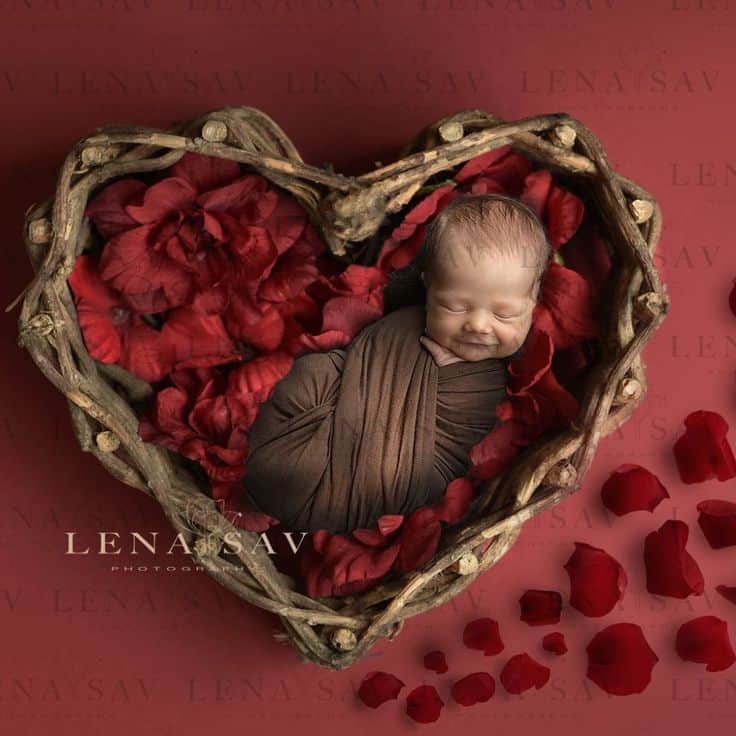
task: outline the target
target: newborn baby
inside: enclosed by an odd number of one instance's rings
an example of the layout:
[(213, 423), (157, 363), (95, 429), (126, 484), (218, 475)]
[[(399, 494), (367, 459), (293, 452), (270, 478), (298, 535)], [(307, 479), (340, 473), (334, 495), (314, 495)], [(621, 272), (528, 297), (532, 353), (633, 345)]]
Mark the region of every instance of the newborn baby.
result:
[(325, 529), (334, 533), (372, 527), (382, 514), (404, 514), (441, 500), (448, 483), (468, 472), (470, 450), (496, 424), (495, 407), (506, 398), (506, 359), (521, 347), (529, 331), (542, 276), (551, 252), (542, 226), (531, 208), (501, 195), (463, 195), (447, 204), (427, 228), (425, 240), (411, 265), (394, 273), (384, 292), (385, 317), (365, 327), (346, 348), (301, 356), (262, 406), (249, 434), (250, 447), (244, 482), (245, 500), (255, 509), (278, 518), (289, 530), (302, 531)]

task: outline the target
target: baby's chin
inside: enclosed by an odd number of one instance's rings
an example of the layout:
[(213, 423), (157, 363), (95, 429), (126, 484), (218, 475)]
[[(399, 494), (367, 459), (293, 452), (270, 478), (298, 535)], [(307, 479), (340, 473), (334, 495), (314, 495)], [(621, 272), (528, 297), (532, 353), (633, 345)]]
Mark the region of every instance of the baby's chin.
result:
[(456, 341), (451, 348), (453, 352), (464, 360), (469, 361), (478, 361), (487, 359), (493, 357), (499, 357), (501, 350), (500, 345), (477, 345)]

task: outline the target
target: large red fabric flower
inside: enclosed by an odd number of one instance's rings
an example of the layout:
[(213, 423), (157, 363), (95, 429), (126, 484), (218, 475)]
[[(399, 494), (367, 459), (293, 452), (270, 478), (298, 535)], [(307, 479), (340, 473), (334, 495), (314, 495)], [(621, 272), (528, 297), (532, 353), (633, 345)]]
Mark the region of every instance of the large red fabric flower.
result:
[(553, 183), (551, 171), (541, 169), (528, 174), (524, 182), (524, 190), (521, 194), (521, 200), (530, 206), (545, 224), (551, 246), (556, 250), (573, 236), (582, 222), (584, 207), (582, 201), (576, 196)]
[(138, 377), (149, 382), (156, 382), (164, 378), (172, 368), (172, 355), (162, 334), (143, 320), (120, 295), (100, 279), (95, 258), (81, 254), (76, 260), (68, 281), (74, 296), (78, 319), (87, 349), (91, 357), (103, 363), (119, 365)]
[(588, 663), (587, 676), (606, 692), (615, 695), (627, 695), (643, 692), (651, 681), (652, 670), (659, 660), (647, 642), (640, 627), (631, 623), (618, 623), (607, 627), (595, 635), (587, 647)]
[(603, 550), (584, 543), (576, 542), (574, 552), (565, 565), (565, 569), (570, 577), (570, 604), (586, 616), (598, 617), (608, 614), (623, 596), (627, 583), (627, 577), (620, 563)]
[(647, 590), (651, 593), (679, 598), (685, 598), (691, 595), (702, 595), (704, 591), (704, 578), (696, 561), (685, 549), (689, 533), (688, 525), (678, 520), (668, 520), (658, 530), (647, 535), (645, 542), (644, 557), (646, 572)]
[(715, 412), (700, 410), (691, 413), (684, 420), (686, 431), (675, 443), (673, 448), (679, 473), (682, 481), (689, 484), (701, 482), (714, 478), (723, 481), (736, 477), (736, 460), (727, 438), (728, 424), (722, 416)]

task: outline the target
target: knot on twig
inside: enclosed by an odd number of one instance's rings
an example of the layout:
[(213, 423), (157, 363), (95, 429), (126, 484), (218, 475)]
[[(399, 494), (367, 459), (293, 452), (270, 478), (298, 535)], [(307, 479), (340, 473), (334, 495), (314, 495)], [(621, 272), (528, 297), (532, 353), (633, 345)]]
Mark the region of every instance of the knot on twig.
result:
[(634, 219), (637, 224), (642, 224), (650, 219), (654, 212), (654, 206), (651, 201), (639, 199), (635, 199), (629, 203), (629, 209)]
[(353, 650), (357, 644), (357, 638), (354, 632), (345, 628), (336, 628), (331, 631), (328, 637), (328, 641), (333, 649), (340, 652)]
[(471, 550), (462, 554), (450, 567), (451, 570), (459, 575), (463, 576), (475, 573), (478, 570), (479, 562), (477, 557)]
[(567, 461), (563, 461), (552, 466), (545, 476), (543, 482), (545, 484), (565, 488), (571, 487), (577, 481), (577, 471), (574, 465)]
[(665, 310), (665, 301), (660, 294), (653, 292), (647, 292), (639, 295), (634, 301), (633, 310), (633, 315), (635, 320), (649, 322)]
[(25, 348), (30, 338), (37, 336), (41, 337), (45, 337), (51, 334), (55, 328), (63, 326), (63, 322), (54, 320), (49, 312), (39, 312), (24, 323), (19, 321), (19, 334), (17, 343), (20, 347)]
[(643, 394), (643, 387), (641, 383), (638, 379), (631, 377), (626, 377), (619, 384), (615, 397), (615, 403), (627, 403), (637, 399)]
[(550, 142), (559, 147), (567, 149), (572, 149), (576, 139), (576, 132), (574, 128), (565, 124), (555, 126), (549, 133), (548, 138)]
[(53, 230), (51, 222), (48, 218), (40, 218), (30, 223), (28, 229), (28, 236), (31, 242), (35, 244), (39, 244), (48, 243), (52, 238), (53, 234)]
[(228, 127), (223, 121), (217, 120), (208, 120), (202, 128), (201, 135), (205, 142), (218, 143), (223, 142), (227, 139), (228, 133)]
[(82, 163), (85, 168), (93, 166), (98, 166), (110, 162), (119, 156), (123, 149), (123, 146), (119, 144), (111, 144), (107, 145), (94, 145), (85, 147), (81, 152), (80, 157)]
[(113, 452), (119, 448), (120, 444), (120, 440), (116, 434), (109, 430), (105, 430), (98, 433), (95, 438), (96, 443), (98, 447), (102, 452), (107, 453)]

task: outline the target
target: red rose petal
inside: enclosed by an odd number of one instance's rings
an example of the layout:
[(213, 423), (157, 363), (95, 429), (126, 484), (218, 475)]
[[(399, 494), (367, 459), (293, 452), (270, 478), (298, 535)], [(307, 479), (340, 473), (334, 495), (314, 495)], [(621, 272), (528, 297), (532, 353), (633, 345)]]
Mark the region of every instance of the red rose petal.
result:
[(549, 668), (537, 662), (525, 652), (514, 656), (508, 660), (503, 669), (500, 676), (501, 681), (507, 691), (513, 694), (519, 694), (533, 687), (540, 689), (548, 682), (551, 672)]
[(451, 690), (451, 694), (454, 700), (461, 705), (466, 706), (471, 706), (479, 703), (488, 701), (493, 695), (495, 691), (495, 682), (493, 678), (489, 673), (483, 672), (475, 672), (454, 683)]
[(702, 616), (685, 623), (678, 630), (676, 638), (676, 650), (681, 659), (687, 661), (706, 664), (706, 670), (710, 672), (722, 671), (729, 668), (736, 660), (736, 656), (729, 639), (727, 622), (715, 616)]
[(733, 287), (730, 293), (729, 300), (729, 304), (732, 312), (736, 317), (736, 280), (734, 278)]
[(391, 699), (397, 699), (400, 690), (404, 687), (404, 683), (392, 674), (384, 672), (376, 672), (368, 675), (363, 679), (358, 691), (358, 695), (365, 705), (372, 708), (377, 708), (385, 702)]
[(724, 418), (715, 412), (701, 410), (690, 413), (684, 420), (686, 431), (676, 442), (673, 448), (679, 473), (682, 481), (689, 484), (701, 482), (717, 477), (721, 482), (736, 477), (736, 459), (727, 439), (728, 425)]
[(711, 547), (718, 549), (736, 545), (736, 504), (728, 501), (715, 499), (702, 501), (697, 505), (697, 509), (700, 513), (698, 522)]
[(473, 494), (473, 485), (471, 481), (468, 477), (461, 477), (455, 479), (448, 484), (443, 497), (439, 503), (432, 507), (439, 520), (448, 523), (454, 523), (461, 519), (468, 510)]
[(734, 604), (736, 604), (736, 586), (717, 585), (716, 590), (717, 592), (729, 601)]
[(627, 583), (627, 577), (620, 563), (603, 550), (584, 543), (575, 542), (575, 551), (564, 566), (570, 578), (571, 587), (570, 594), (570, 604), (586, 616), (598, 617), (608, 614), (623, 596)]
[(500, 652), (504, 649), (504, 645), (501, 639), (498, 623), (494, 620), (490, 618), (481, 618), (470, 622), (465, 626), (463, 634), (463, 643), (469, 648), (483, 651), (486, 656), (494, 655)]
[(559, 623), (562, 604), (562, 596), (557, 591), (545, 590), (527, 590), (520, 599), (521, 614), (520, 619), (530, 625), (535, 626)]
[(559, 632), (556, 632), (545, 635), (541, 644), (545, 650), (553, 653), (559, 656), (567, 652), (568, 650), (564, 635)]
[(444, 652), (437, 650), (425, 654), (423, 662), (424, 667), (437, 673), (440, 674), (447, 672), (448, 668)]
[(659, 660), (647, 642), (640, 627), (631, 623), (617, 623), (604, 629), (595, 635), (587, 647), (588, 663), (587, 676), (607, 693), (618, 695), (628, 695), (642, 692), (650, 682), (652, 670)]
[(400, 550), (396, 562), (397, 569), (402, 572), (407, 572), (418, 569), (431, 559), (436, 551), (441, 531), (440, 522), (432, 508), (422, 507), (412, 513), (406, 520), (403, 525), (400, 538)]
[(416, 688), (407, 696), (406, 707), (407, 714), (415, 721), (421, 723), (428, 723), (435, 722), (439, 717), (444, 704), (434, 687), (430, 685), (423, 685)]
[(636, 511), (647, 511), (652, 512), (665, 498), (669, 498), (668, 492), (656, 476), (644, 467), (636, 464), (624, 464), (614, 470), (601, 488), (601, 495), (603, 503), (610, 511), (620, 516)]
[(646, 536), (644, 555), (647, 579), (647, 589), (650, 593), (680, 598), (685, 598), (691, 595), (702, 595), (704, 591), (704, 580), (698, 564), (685, 549), (689, 532), (687, 524), (678, 520), (669, 520), (662, 525), (660, 529)]

